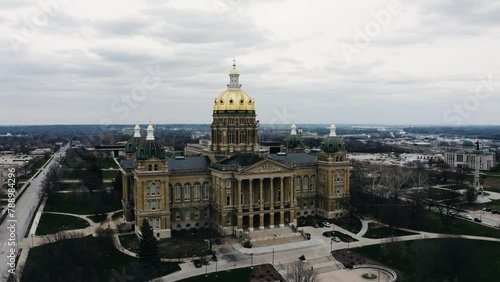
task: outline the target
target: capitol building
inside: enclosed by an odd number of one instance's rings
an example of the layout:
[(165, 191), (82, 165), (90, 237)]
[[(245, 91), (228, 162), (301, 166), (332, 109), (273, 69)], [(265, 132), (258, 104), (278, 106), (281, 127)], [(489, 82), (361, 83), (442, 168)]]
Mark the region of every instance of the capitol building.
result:
[(259, 130), (256, 118), (256, 101), (240, 87), (238, 70), (233, 62), (226, 90), (214, 99), (211, 129), (211, 142), (205, 145), (189, 146), (185, 147), (185, 156), (167, 157), (164, 146), (155, 138), (153, 124), (148, 125), (145, 139), (141, 134), (141, 127), (136, 124), (134, 136), (127, 142), (125, 149), (126, 158), (121, 162), (123, 182), (123, 204), (124, 216), (127, 221), (135, 224), (135, 232), (139, 234), (143, 219), (147, 220), (158, 238), (170, 238), (172, 230), (185, 230), (211, 227), (217, 229), (221, 234), (238, 236), (242, 233), (271, 228), (289, 228), (297, 225), (297, 218), (315, 215), (330, 219), (345, 216), (349, 201), (349, 184), (350, 166), (343, 139), (337, 136), (333, 122), (318, 152), (308, 153), (295, 124), (291, 124), (290, 133), (283, 142), (281, 152), (273, 153), (259, 144)]

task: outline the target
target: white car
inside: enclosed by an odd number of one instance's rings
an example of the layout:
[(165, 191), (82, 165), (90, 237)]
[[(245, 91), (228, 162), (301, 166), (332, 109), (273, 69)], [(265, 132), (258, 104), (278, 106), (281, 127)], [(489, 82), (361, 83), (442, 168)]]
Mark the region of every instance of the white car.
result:
[(341, 240), (337, 237), (332, 237), (331, 241), (332, 240), (336, 242), (340, 242)]
[(329, 227), (332, 225), (330, 223), (325, 221), (324, 224), (325, 227)]
[(468, 215), (465, 215), (464, 217), (470, 220), (474, 219), (471, 217), (473, 216)]

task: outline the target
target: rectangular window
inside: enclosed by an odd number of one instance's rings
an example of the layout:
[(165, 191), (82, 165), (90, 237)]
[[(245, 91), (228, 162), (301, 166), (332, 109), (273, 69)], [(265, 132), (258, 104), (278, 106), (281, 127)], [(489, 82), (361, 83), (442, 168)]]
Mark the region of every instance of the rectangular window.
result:
[(300, 192), (301, 188), (301, 180), (300, 176), (297, 176), (295, 180), (296, 192)]
[(310, 181), (310, 191), (314, 192), (315, 190), (315, 176), (311, 176)]
[(197, 185), (195, 182), (194, 189), (194, 201), (199, 201), (200, 199), (200, 187), (199, 182)]
[(209, 183), (207, 182), (206, 181), (203, 185), (203, 200), (208, 200), (209, 198)]
[(181, 200), (181, 188), (180, 184), (176, 184), (174, 190), (175, 188), (175, 202), (180, 202)]

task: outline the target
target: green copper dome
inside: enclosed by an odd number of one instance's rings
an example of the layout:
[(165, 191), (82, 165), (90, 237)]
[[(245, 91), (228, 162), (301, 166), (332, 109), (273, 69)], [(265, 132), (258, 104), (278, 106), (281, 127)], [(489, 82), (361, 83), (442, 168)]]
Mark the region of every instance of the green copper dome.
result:
[(285, 147), (291, 149), (300, 147), (304, 147), (304, 143), (300, 135), (297, 134), (297, 126), (294, 124), (292, 124), (291, 129), (291, 131), (287, 138), (284, 139), (284, 143), (283, 143)]
[(150, 124), (147, 129), (147, 134), (146, 138), (137, 148), (135, 156), (137, 160), (145, 160), (149, 159), (153, 157), (160, 159), (165, 159), (166, 157), (165, 151), (163, 146), (160, 142), (155, 140), (154, 135), (154, 127)]
[(474, 143), (472, 141), (466, 140), (468, 141), (464, 141), (462, 145), (464, 147), (474, 147)]
[(299, 135), (289, 135), (284, 141), (284, 146), (287, 148), (291, 148), (304, 147), (304, 143), (302, 139)]
[(137, 148), (136, 155), (136, 159), (139, 160), (145, 160), (149, 159), (153, 157), (160, 159), (165, 159), (166, 156), (165, 151), (163, 145), (159, 142), (155, 140), (144, 140)]
[(340, 137), (336, 135), (336, 127), (333, 121), (330, 127), (330, 134), (326, 137), (325, 138), (321, 144), (321, 150), (328, 153), (334, 153), (340, 151), (345, 151), (345, 145), (344, 140)]
[(126, 144), (125, 148), (125, 152), (128, 153), (135, 153), (139, 145), (143, 142), (143, 138), (139, 137), (131, 137)]
[(343, 139), (337, 136), (329, 136), (325, 138), (321, 144), (321, 150), (325, 152), (332, 153), (334, 153), (340, 151), (345, 151), (345, 144)]

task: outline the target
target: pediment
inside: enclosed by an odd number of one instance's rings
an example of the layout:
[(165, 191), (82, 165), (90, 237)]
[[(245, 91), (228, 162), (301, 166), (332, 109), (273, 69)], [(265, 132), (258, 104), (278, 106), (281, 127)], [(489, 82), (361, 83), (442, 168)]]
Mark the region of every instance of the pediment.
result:
[(290, 171), (290, 168), (283, 164), (267, 159), (266, 159), (254, 165), (243, 170), (243, 172), (248, 173), (263, 173), (282, 172), (286, 172)]

